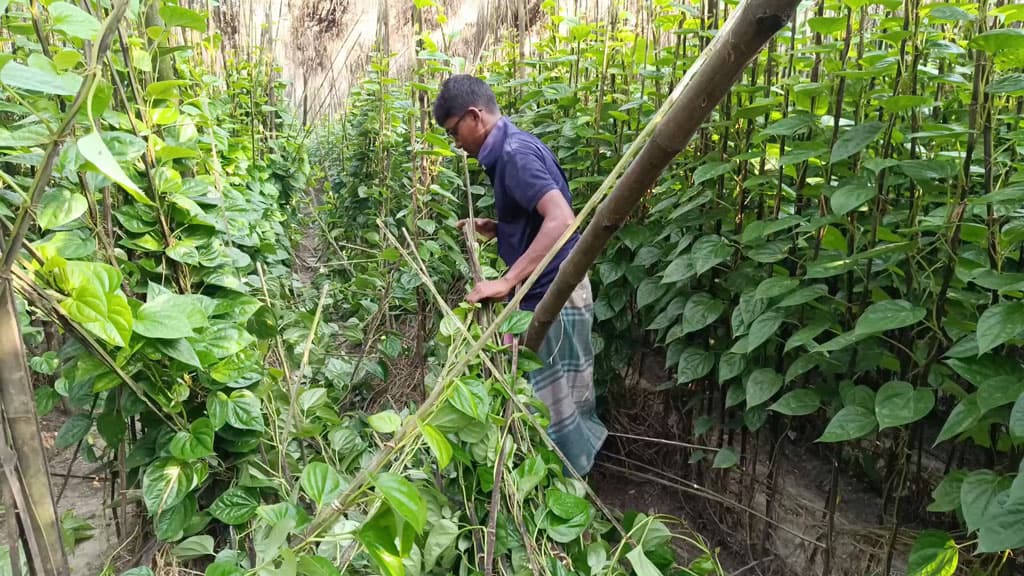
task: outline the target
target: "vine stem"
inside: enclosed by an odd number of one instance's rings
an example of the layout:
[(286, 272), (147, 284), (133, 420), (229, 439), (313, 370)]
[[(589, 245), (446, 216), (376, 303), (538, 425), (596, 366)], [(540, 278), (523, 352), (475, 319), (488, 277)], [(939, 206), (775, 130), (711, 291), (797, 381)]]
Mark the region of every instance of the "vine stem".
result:
[(897, 446), (900, 456), (899, 476), (896, 487), (894, 497), (892, 526), (887, 544), (884, 574), (891, 574), (896, 542), (900, 526), (900, 520), (899, 516), (900, 504), (908, 467), (906, 450), (907, 446), (907, 435), (905, 431), (900, 429), (900, 438)]
[[(281, 364), (282, 369), (285, 375), (285, 381), (292, 387), (292, 377), (287, 358), (284, 352), (284, 347), (281, 339), (280, 334), (275, 334), (275, 348)], [(257, 273), (260, 279), (260, 286), (264, 297), (265, 303), (273, 315), (275, 324), (277, 323), (277, 316), (271, 301), (267, 287), (267, 283), (262, 264), (258, 259), (256, 265)], [(279, 460), (278, 474), (291, 486), (290, 480), (291, 476), (288, 468), (287, 459), (285, 455), (286, 451), (282, 451), (282, 455)], [(290, 433), (295, 403), (293, 396), (284, 430), (286, 443)]]
[[(59, 505), (70, 479), (73, 476), (72, 471), (77, 460), (83, 441), (79, 441), (76, 445), (71, 458), (67, 466), (66, 471), (63, 475), (63, 479), (55, 501), (55, 503)], [(94, 398), (89, 410), (88, 415), (89, 420), (92, 422), (99, 399), (98, 393)]]
[(830, 576), (832, 572), (833, 551), (836, 508), (838, 503), (839, 481), (839, 460), (841, 456), (841, 446), (835, 448), (832, 457), (832, 466), (828, 496), (826, 522), (826, 541), (824, 553), (824, 564), (822, 576)]
[[(513, 404), (510, 400), (505, 406), (504, 417), (506, 421), (506, 426), (499, 444), (494, 473), (488, 523), (485, 533), (485, 553), (483, 567), (484, 576), (493, 576), (493, 566), (496, 544), (496, 526), (500, 505), (502, 490), (502, 483), (506, 457), (513, 447), (506, 449), (507, 441), (512, 422), (510, 418)], [(516, 368), (513, 366), (513, 375)]]

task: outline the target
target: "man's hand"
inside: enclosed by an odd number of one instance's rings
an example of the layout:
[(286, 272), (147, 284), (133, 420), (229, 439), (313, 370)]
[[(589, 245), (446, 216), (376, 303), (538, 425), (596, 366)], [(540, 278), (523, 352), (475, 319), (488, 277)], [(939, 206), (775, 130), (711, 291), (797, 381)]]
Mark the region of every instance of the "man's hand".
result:
[(467, 297), (467, 301), (471, 303), (475, 303), (487, 300), (499, 299), (505, 297), (512, 291), (513, 287), (509, 280), (504, 278), (500, 278), (492, 281), (484, 281), (475, 285)]
[[(484, 218), (476, 218), (474, 221), (476, 233), (484, 237), (488, 240), (493, 239), (497, 233), (497, 223), (495, 220)], [(461, 230), (467, 223), (469, 219), (462, 219), (457, 222), (457, 228)]]

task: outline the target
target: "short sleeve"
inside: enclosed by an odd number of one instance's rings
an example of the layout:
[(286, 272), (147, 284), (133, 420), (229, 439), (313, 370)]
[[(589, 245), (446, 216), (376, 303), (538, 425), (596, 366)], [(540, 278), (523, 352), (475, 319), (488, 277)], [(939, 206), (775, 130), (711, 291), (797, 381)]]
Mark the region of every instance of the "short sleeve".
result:
[(543, 196), (550, 191), (559, 189), (544, 162), (539, 152), (532, 147), (516, 147), (506, 153), (509, 154), (507, 168), (504, 172), (505, 186), (508, 195), (514, 199), (522, 208), (528, 211), (533, 211)]

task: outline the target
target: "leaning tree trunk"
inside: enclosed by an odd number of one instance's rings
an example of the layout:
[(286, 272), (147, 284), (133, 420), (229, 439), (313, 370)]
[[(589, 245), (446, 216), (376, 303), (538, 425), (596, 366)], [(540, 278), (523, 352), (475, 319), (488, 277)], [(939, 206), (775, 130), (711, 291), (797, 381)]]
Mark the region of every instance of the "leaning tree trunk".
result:
[[(612, 235), (616, 232), (645, 193), (649, 190), (672, 159), (683, 150), (697, 130), (741, 75), (749, 61), (756, 56), (774, 34), (786, 25), (793, 15), (800, 0), (746, 0), (732, 15), (682, 79), (666, 103), (670, 106), (650, 134), (650, 138), (617, 183), (608, 198), (601, 203), (592, 221), (567, 259), (563, 262), (555, 279), (536, 309), (526, 337), (526, 345), (533, 350), (539, 349), (550, 327), (576, 286), (583, 278)], [(564, 234), (562, 240), (551, 252), (556, 252), (567, 238)], [(643, 142), (640, 137), (634, 145), (638, 146)], [(542, 266), (551, 260), (547, 257)], [(581, 210), (580, 219), (586, 215)]]

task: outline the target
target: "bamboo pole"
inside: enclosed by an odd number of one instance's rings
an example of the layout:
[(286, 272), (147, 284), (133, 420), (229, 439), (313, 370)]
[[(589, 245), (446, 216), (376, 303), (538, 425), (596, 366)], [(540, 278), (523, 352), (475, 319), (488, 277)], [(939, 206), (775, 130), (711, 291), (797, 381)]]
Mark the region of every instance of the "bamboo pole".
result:
[[(160, 39), (158, 40), (152, 40), (150, 47), (151, 51), (154, 55), (154, 69), (156, 73), (157, 80), (162, 81), (168, 81), (175, 79), (173, 56), (166, 54), (162, 56), (158, 55), (158, 49), (167, 45), (166, 39)], [(161, 3), (157, 2), (151, 2), (147, 7), (144, 17), (146, 28), (152, 27), (163, 28), (164, 24), (159, 12)]]
[[(47, 576), (68, 573), (67, 561), (63, 552), (61, 535), (48, 474), (47, 459), (40, 437), (24, 348), (18, 322), (14, 293), (9, 281), (5, 280), (0, 285), (0, 409), (0, 426), (1, 452), (2, 464), (7, 476), (4, 483), (12, 491), (12, 501), (17, 502), (17, 512), (24, 535), (29, 544), (26, 550), (32, 573)], [(15, 509), (5, 511), (13, 517)], [(20, 560), (12, 556), (12, 563)], [(12, 542), (16, 535), (11, 534)]]
[[(719, 101), (726, 95), (749, 61), (754, 58), (773, 35), (788, 23), (800, 0), (746, 0), (726, 23), (683, 78), (666, 102), (668, 109), (660, 120), (656, 119), (644, 132), (652, 131), (650, 139), (629, 166), (607, 199), (602, 202), (593, 221), (561, 267), (554, 281), (537, 308), (527, 334), (526, 346), (537, 351), (552, 324), (575, 287), (580, 283), (607, 242), (623, 223), (643, 195), (648, 191), (671, 160), (683, 149)], [(602, 198), (610, 183), (607, 179), (600, 191), (591, 198), (574, 223), (538, 267), (538, 271), (542, 270), (580, 222)]]

